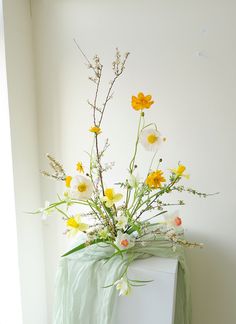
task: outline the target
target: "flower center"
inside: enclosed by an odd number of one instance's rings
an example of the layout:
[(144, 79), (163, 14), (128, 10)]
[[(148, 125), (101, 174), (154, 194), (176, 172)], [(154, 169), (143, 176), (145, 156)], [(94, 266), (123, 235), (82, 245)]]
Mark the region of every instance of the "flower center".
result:
[(87, 185), (83, 182), (79, 184), (77, 188), (79, 192), (83, 192), (86, 191), (87, 187)]
[(182, 223), (182, 221), (180, 217), (176, 217), (174, 221), (175, 221), (176, 226), (180, 226)]
[(105, 195), (109, 200), (113, 200), (114, 198), (114, 193), (113, 189), (108, 188), (108, 189), (105, 190)]
[(151, 144), (153, 144), (157, 141), (158, 137), (154, 134), (150, 134), (149, 136), (148, 134), (147, 141)]
[(122, 239), (124, 240), (121, 240), (120, 244), (125, 247), (127, 247), (129, 245), (129, 241), (126, 239)]
[(78, 228), (79, 225), (73, 217), (72, 217), (68, 219), (67, 222), (67, 226), (73, 227), (74, 228)]

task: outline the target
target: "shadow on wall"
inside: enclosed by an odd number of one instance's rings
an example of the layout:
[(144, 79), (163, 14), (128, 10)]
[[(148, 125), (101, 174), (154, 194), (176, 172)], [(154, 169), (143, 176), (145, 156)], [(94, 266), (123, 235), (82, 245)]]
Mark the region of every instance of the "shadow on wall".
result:
[[(187, 254), (190, 272), (193, 310), (193, 324), (216, 324), (215, 320), (217, 317), (217, 324), (225, 323), (225, 318), (234, 318), (235, 305), (235, 300), (230, 297), (229, 293), (231, 286), (235, 284), (236, 261), (230, 253), (225, 252), (231, 250), (226, 248), (226, 242), (223, 242), (223, 238), (221, 238), (217, 241), (211, 237), (200, 234), (190, 230), (187, 235), (189, 240), (197, 240), (204, 243), (203, 249), (188, 249), (186, 254)], [(228, 323), (226, 324), (234, 324), (234, 322)]]

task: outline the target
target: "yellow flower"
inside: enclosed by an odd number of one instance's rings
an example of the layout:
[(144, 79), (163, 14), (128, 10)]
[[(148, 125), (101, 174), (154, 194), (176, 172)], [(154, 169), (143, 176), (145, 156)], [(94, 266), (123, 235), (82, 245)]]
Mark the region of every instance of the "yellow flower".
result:
[(139, 93), (138, 93), (137, 97), (133, 96), (132, 97), (132, 103), (131, 101), (132, 107), (136, 110), (143, 110), (144, 108), (149, 109), (154, 102), (154, 101), (150, 100), (152, 99), (152, 96), (150, 95), (146, 95), (146, 96), (141, 92)]
[(149, 188), (154, 189), (156, 189), (160, 187), (162, 182), (166, 182), (166, 180), (163, 175), (163, 172), (161, 170), (157, 170), (155, 171), (150, 173), (147, 178), (146, 180), (146, 184), (147, 184)]
[(99, 134), (101, 133), (101, 128), (96, 126), (92, 126), (89, 131), (98, 135)]
[(110, 208), (111, 207), (117, 202), (121, 200), (123, 196), (123, 195), (118, 193), (117, 195), (114, 190), (115, 189), (109, 188), (108, 187), (105, 191), (105, 195), (102, 199), (105, 203), (106, 207)]
[(84, 173), (84, 170), (82, 162), (78, 162), (76, 167), (77, 171), (81, 172), (79, 173)]
[(75, 235), (79, 232), (83, 232), (87, 230), (89, 227), (88, 225), (82, 222), (81, 218), (82, 217), (78, 214), (74, 216), (69, 218), (66, 223), (68, 230), (67, 235), (70, 237)]
[(186, 169), (187, 168), (183, 165), (179, 164), (177, 169), (170, 169), (172, 173), (173, 173), (178, 177), (186, 177), (184, 178), (189, 179), (189, 174), (184, 174), (184, 172)]
[(68, 187), (69, 189), (70, 185), (72, 178), (71, 176), (66, 176), (65, 183), (66, 181), (66, 187)]

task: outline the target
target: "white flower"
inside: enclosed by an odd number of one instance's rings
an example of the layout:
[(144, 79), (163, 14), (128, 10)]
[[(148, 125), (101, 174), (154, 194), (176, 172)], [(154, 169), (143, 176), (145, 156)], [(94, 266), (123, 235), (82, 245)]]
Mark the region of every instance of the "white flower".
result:
[(148, 128), (146, 129), (145, 129), (141, 132), (139, 140), (140, 142), (146, 150), (151, 151), (156, 151), (159, 147), (163, 140), (161, 136), (160, 132), (153, 128)]
[(68, 190), (69, 195), (72, 199), (85, 200), (91, 198), (93, 191), (93, 186), (91, 180), (87, 177), (83, 175), (75, 175), (71, 180), (69, 189)]
[(116, 285), (116, 289), (120, 291), (119, 294), (119, 296), (123, 295), (124, 296), (128, 296), (131, 292), (131, 287), (127, 279), (127, 278), (122, 277), (122, 278), (116, 281), (115, 284)]
[(128, 182), (131, 187), (133, 188), (137, 188), (139, 184), (139, 176), (136, 176), (132, 174), (131, 173), (128, 179)]
[(117, 236), (115, 242), (116, 246), (120, 249), (122, 250), (130, 248), (134, 246), (135, 245), (134, 238), (130, 235), (126, 233), (123, 234), (121, 231), (118, 231)]
[(117, 217), (117, 222), (116, 226), (119, 230), (120, 229), (126, 230), (125, 229), (128, 223), (128, 220), (126, 216), (122, 215)]
[(165, 223), (167, 226), (167, 228), (172, 229), (170, 228), (175, 229), (180, 228), (178, 229), (182, 230), (182, 219), (180, 217), (178, 212), (176, 210), (174, 213), (170, 214), (164, 215)]

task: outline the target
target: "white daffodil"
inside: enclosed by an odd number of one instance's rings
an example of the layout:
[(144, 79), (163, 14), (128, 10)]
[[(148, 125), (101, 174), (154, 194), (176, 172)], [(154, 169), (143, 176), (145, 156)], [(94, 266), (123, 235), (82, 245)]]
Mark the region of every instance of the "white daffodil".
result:
[(140, 180), (138, 175), (136, 176), (132, 174), (130, 174), (128, 180), (129, 185), (133, 188), (137, 188), (139, 184), (139, 180)]
[(66, 223), (67, 229), (68, 227), (67, 236), (70, 237), (74, 236), (79, 232), (84, 232), (89, 228), (88, 224), (83, 223), (80, 215), (78, 214), (74, 216), (69, 218)]
[(118, 280), (113, 284), (117, 287), (116, 288), (119, 292), (119, 296), (123, 295), (124, 296), (128, 296), (131, 292), (131, 287), (127, 279), (127, 278), (122, 277), (122, 278)]
[(156, 151), (159, 147), (161, 143), (162, 143), (164, 139), (161, 136), (160, 132), (153, 128), (148, 128), (146, 129), (145, 129), (141, 132), (139, 140), (140, 142), (146, 150), (151, 151)]
[(69, 196), (73, 199), (84, 200), (91, 198), (93, 191), (93, 186), (91, 180), (87, 177), (83, 175), (74, 175), (76, 176), (72, 177), (70, 182), (68, 192)]
[(165, 215), (164, 216), (165, 221), (164, 222), (167, 226), (167, 228), (177, 229), (177, 228), (181, 230), (182, 229), (181, 224), (182, 226), (182, 219), (180, 217), (178, 212), (176, 210), (174, 213)]
[(124, 231), (128, 223), (128, 220), (126, 216), (122, 215), (121, 215), (117, 217), (117, 222), (116, 227), (119, 229), (123, 229)]
[(122, 233), (121, 231), (118, 231), (117, 236), (115, 241), (115, 245), (120, 249), (122, 250), (130, 248), (134, 246), (135, 245), (134, 238), (130, 235), (126, 233)]

